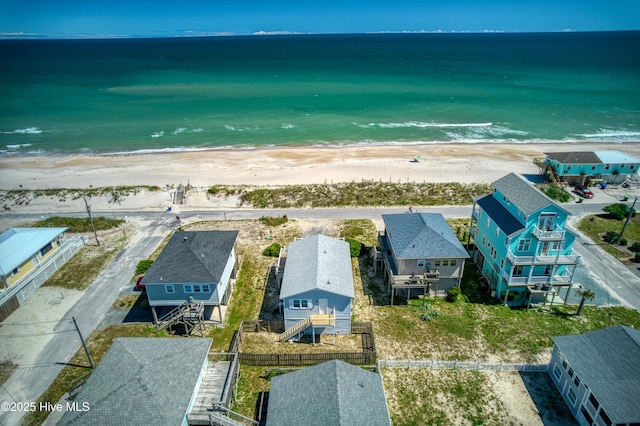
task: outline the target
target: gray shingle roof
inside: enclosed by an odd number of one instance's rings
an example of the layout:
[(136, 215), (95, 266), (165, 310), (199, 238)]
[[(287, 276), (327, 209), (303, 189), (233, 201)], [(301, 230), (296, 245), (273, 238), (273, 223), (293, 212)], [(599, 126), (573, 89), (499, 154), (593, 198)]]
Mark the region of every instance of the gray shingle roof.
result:
[(525, 229), (525, 226), (491, 195), (486, 195), (475, 202), (486, 212), (504, 233), (508, 236), (512, 235), (517, 232)]
[(591, 331), (580, 335), (575, 335), (554, 337), (554, 342), (565, 356), (577, 375), (589, 388), (608, 414), (613, 423), (640, 422), (640, 405), (638, 405), (636, 393), (630, 391), (640, 389), (640, 331), (624, 326), (616, 326), (605, 329)]
[(542, 209), (552, 204), (561, 209), (561, 207), (556, 205), (553, 201), (541, 192), (530, 183), (520, 176), (514, 173), (511, 173), (503, 177), (492, 183), (492, 186), (504, 195), (522, 211), (525, 215), (529, 215)]
[(338, 360), (334, 360), (318, 365), (275, 377), (271, 381), (267, 417), (267, 425), (288, 426), (324, 425), (347, 426), (375, 426), (390, 425), (381, 376), (377, 373), (371, 372)]
[(280, 293), (280, 299), (317, 289), (353, 298), (355, 297), (349, 245), (346, 241), (341, 240), (322, 235), (314, 235), (309, 237), (291, 242), (287, 250), (287, 258)]
[(143, 282), (147, 283), (162, 282), (166, 283), (177, 282), (188, 282), (192, 283), (205, 282), (219, 282), (238, 235), (238, 231), (211, 231), (175, 232), (159, 256), (145, 275)]
[(397, 259), (453, 258), (469, 258), (468, 254), (442, 215), (438, 213), (408, 213), (403, 214), (394, 214), (382, 215), (388, 237), (394, 249), (394, 254)]
[(211, 338), (191, 338), (187, 339), (165, 338), (116, 338), (75, 399), (81, 406), (85, 402), (89, 404), (90, 411), (68, 411), (58, 424), (91, 425), (107, 424), (118, 425), (134, 424), (181, 425), (185, 417), (200, 374), (208, 354), (212, 342)]
[(562, 152), (544, 153), (549, 159), (557, 161), (563, 164), (599, 164), (603, 162), (600, 159), (594, 152), (588, 151), (582, 152)]

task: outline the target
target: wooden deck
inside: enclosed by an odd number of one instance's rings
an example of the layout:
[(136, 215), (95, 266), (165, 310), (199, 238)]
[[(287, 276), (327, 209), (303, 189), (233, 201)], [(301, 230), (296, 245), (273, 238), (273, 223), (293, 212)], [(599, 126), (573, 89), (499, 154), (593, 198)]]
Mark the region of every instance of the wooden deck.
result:
[(231, 361), (219, 361), (217, 362), (210, 362), (207, 367), (203, 381), (196, 397), (192, 413), (207, 412), (212, 410), (214, 403), (221, 403), (225, 386), (230, 371), (231, 365)]

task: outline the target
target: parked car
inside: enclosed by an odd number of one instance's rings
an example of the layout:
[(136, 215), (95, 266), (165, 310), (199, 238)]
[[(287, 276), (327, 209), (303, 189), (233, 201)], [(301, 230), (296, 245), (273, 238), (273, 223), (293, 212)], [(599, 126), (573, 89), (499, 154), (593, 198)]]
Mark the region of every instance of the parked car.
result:
[(583, 185), (576, 185), (574, 189), (575, 192), (582, 197), (589, 199), (594, 197), (594, 193), (587, 187)]
[(136, 291), (144, 291), (145, 289), (145, 285), (142, 281), (144, 277), (145, 276), (140, 276), (137, 280), (134, 289)]

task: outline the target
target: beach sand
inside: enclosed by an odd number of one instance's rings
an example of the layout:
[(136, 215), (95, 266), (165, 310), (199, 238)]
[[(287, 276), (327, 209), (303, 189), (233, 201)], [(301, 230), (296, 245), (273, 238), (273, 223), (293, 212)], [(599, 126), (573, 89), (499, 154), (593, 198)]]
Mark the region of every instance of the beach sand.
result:
[[(196, 188), (190, 197), (188, 205), (199, 208), (234, 207), (232, 199), (229, 205), (217, 205), (209, 203), (205, 194), (206, 188), (216, 184), (237, 185), (276, 185), (344, 182), (366, 180), (377, 180), (399, 182), (442, 182), (489, 183), (511, 172), (536, 176), (540, 171), (532, 162), (535, 157), (544, 157), (545, 152), (617, 149), (640, 158), (640, 143), (610, 144), (586, 144), (455, 144), (323, 147), (295, 147), (217, 150), (137, 155), (91, 156), (87, 155), (59, 156), (0, 157), (0, 190), (21, 189), (83, 188), (112, 186), (157, 185), (163, 189), (187, 183)], [(100, 200), (91, 200), (95, 208), (122, 210), (166, 208), (170, 201), (169, 191), (144, 192), (117, 205), (98, 205)], [(25, 211), (78, 210), (77, 201), (45, 206), (36, 202), (20, 207), (12, 206), (12, 211)], [(420, 161), (413, 161), (416, 154), (421, 156)]]

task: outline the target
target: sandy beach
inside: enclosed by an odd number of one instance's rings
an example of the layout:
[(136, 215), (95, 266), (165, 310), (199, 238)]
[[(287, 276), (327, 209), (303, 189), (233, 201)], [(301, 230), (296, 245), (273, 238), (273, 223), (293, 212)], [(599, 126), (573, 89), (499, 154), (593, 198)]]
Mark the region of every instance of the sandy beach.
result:
[[(533, 157), (543, 157), (545, 152), (616, 149), (640, 158), (640, 143), (610, 144), (455, 144), (327, 147), (298, 147), (220, 150), (139, 155), (91, 156), (48, 156), (0, 157), (0, 189), (84, 188), (123, 185), (173, 185), (190, 183), (194, 187), (208, 187), (216, 184), (243, 185), (279, 185), (341, 182), (364, 179), (392, 181), (488, 183), (510, 172), (525, 174), (538, 174), (538, 168), (532, 163)], [(412, 161), (417, 154), (421, 156), (419, 162)]]

